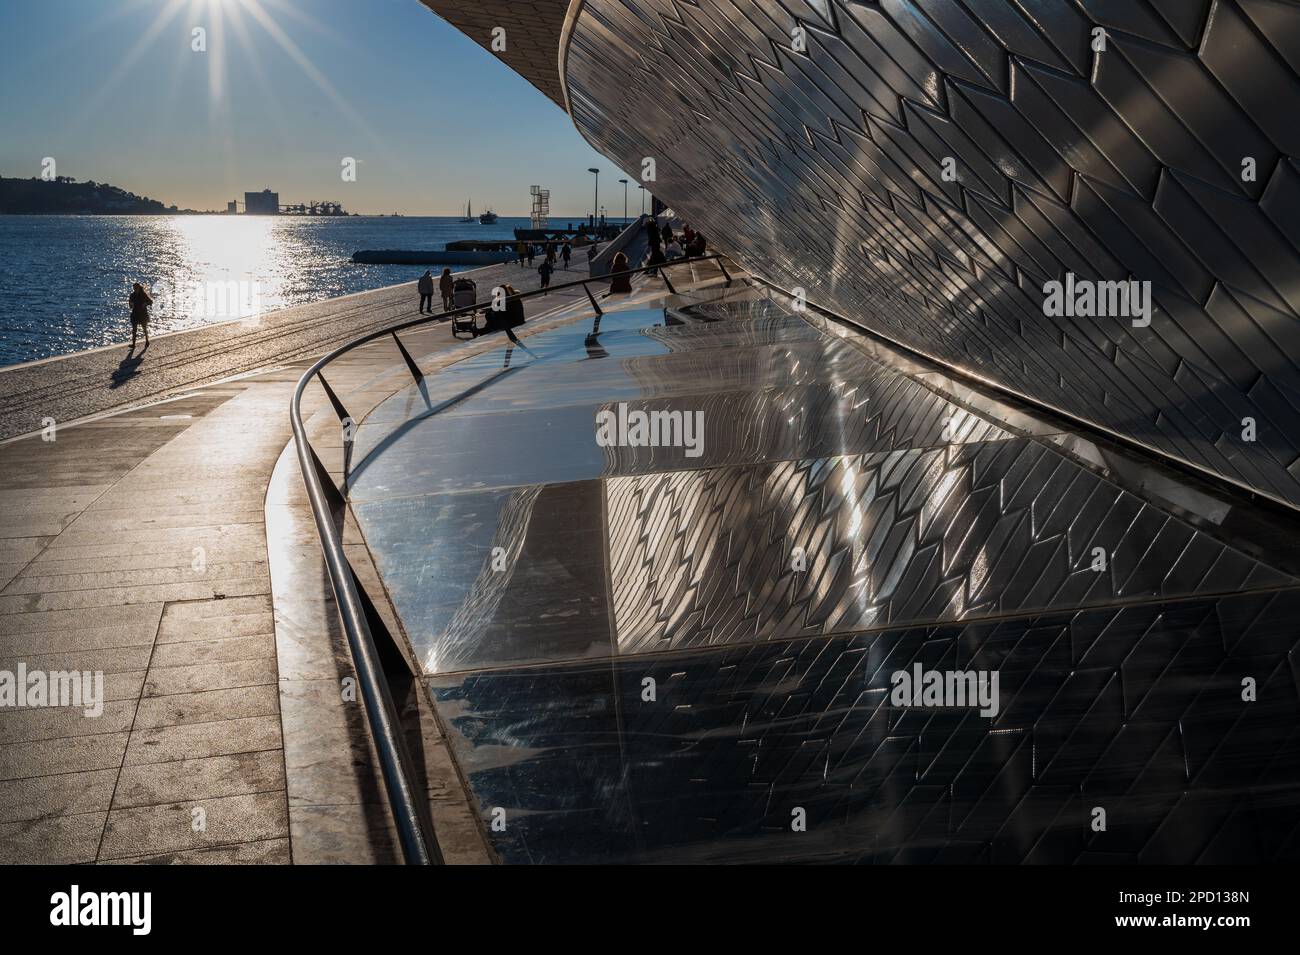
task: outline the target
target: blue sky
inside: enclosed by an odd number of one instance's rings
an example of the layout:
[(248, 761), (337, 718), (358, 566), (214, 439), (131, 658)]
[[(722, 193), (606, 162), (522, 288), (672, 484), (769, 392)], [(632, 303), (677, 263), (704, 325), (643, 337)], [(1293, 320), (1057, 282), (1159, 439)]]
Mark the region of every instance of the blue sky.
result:
[[(218, 210), (247, 190), (277, 189), (282, 201), (337, 200), (354, 212), (456, 215), (472, 195), (476, 212), (489, 205), (502, 215), (527, 215), (532, 182), (551, 188), (553, 216), (575, 218), (591, 210), (591, 165), (601, 168), (601, 202), (612, 216), (622, 215), (624, 175), (586, 145), (560, 108), (416, 0), (2, 0), (0, 9), (0, 176), (39, 176), (44, 156), (56, 159), (58, 174), (106, 182), (183, 207)], [(357, 158), (357, 182), (341, 181), (342, 158)], [(191, 50), (194, 27), (206, 29), (207, 53)], [(640, 210), (635, 178), (629, 188), (629, 211)]]

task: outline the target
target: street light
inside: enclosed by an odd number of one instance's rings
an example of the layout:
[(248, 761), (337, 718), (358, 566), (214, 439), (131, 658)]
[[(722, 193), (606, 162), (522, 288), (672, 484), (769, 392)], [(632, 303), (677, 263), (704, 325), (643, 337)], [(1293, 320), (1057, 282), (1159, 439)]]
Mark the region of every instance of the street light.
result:
[(595, 184), (593, 202), (592, 223), (593, 229), (595, 226), (597, 213), (598, 211), (598, 184), (599, 168), (589, 167), (588, 171), (595, 176)]
[(624, 223), (626, 223), (628, 218), (627, 211), (627, 188), (629, 183), (628, 179), (625, 178), (618, 181), (624, 185), (625, 198), (624, 207)]
[(638, 187), (641, 194), (641, 214), (644, 215), (645, 211), (645, 188), (643, 185), (639, 185)]

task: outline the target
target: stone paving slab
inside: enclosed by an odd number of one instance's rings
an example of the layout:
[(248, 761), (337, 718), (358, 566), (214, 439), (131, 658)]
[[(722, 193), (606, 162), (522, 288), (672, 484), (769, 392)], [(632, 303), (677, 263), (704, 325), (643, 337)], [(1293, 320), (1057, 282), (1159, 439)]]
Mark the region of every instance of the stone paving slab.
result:
[(265, 840), (157, 854), (116, 858), (99, 864), (197, 865), (283, 865), (292, 862), (288, 838), (275, 838)]
[[(293, 452), (287, 412), (290, 395), (309, 358), (371, 327), (416, 315), (416, 299), (405, 286), (279, 314), (260, 329), (229, 327), (157, 338), (138, 375), (108, 394), (102, 379), (114, 370), (123, 350), (110, 349), (0, 372), (0, 435), (23, 430), (21, 416), (39, 405), (60, 420), (179, 391), (179, 398), (57, 428), (52, 442), (34, 436), (5, 443), (0, 481), (0, 669), (85, 670), (104, 674), (103, 715), (88, 718), (72, 707), (0, 710), (0, 862), (246, 863), (400, 861), (362, 708), (341, 705), (338, 680), (351, 671)], [(429, 808), (449, 862), (487, 862), (489, 855), (435, 718), (416, 695), (408, 712), (416, 728), (416, 754), (427, 772)], [(354, 351), (330, 371), (331, 382), (359, 415), (411, 381), (390, 341)], [(491, 338), (457, 343), (444, 325), (404, 332), (403, 340), (425, 370), (499, 345)], [(311, 389), (305, 403), (313, 441), (338, 478), (343, 467), (339, 428), (320, 388)], [(391, 629), (401, 632), (353, 519), (343, 528), (346, 551)], [(476, 275), (482, 295), (504, 278), (523, 290), (536, 284), (535, 271), (506, 265)], [(546, 325), (541, 312), (586, 300), (579, 289), (535, 303), (526, 335)], [(277, 367), (204, 387), (208, 379), (270, 361)], [(194, 826), (193, 810), (203, 809), (207, 828)]]

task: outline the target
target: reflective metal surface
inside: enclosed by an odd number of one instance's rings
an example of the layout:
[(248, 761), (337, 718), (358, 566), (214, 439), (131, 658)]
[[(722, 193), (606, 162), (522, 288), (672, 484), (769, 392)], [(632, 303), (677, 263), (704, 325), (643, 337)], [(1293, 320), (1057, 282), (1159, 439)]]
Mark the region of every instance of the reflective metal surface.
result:
[[(1247, 554), (1207, 522), (1195, 524), (1061, 453), (1056, 431), (1014, 434), (884, 363), (885, 356), (772, 303), (745, 300), (612, 314), (529, 337), (530, 354), (494, 352), (461, 362), (382, 404), (358, 431), (353, 509), (428, 680), (486, 824), (502, 809), (509, 823), (490, 837), (504, 861), (1253, 861), (1300, 858), (1300, 699), (1293, 665), (1300, 580), (1269, 560)], [(965, 709), (912, 710), (889, 701), (890, 673), (915, 666), (997, 670), (1001, 709), (991, 720)], [(598, 447), (595, 436), (603, 389), (635, 409), (702, 411), (705, 441), (697, 459), (678, 447)], [(1098, 806), (1112, 814), (1104, 833), (1088, 828)], [(808, 830), (790, 831), (793, 810), (803, 810)], [(1252, 702), (1241, 695), (1245, 677), (1258, 687)]]
[[(1291, 520), (1221, 485), (1200, 487), (1163, 467), (1169, 458), (1293, 508), (1300, 505), (1300, 142), (1300, 3), (1283, 0), (577, 0), (565, 8), (484, 3), (482, 12), (508, 24), (539, 17), (542, 46), (562, 23), (555, 78), (535, 55), (505, 58), (567, 109), (584, 137), (626, 170), (655, 160), (654, 193), (753, 273), (911, 350), (910, 357), (751, 297), (654, 314), (608, 315), (601, 330), (559, 329), (506, 369), (485, 357), (391, 400), (360, 429), (356, 513), (424, 665), (459, 761), (504, 861), (1251, 862), (1300, 860), (1300, 589)], [(996, 714), (894, 703), (892, 677), (913, 666), (999, 673), (1002, 703)], [(676, 447), (598, 446), (596, 416), (621, 408), (703, 415), (706, 440), (695, 457)], [(1150, 282), (1152, 321), (1048, 314), (1048, 282)], [(1009, 412), (952, 368), (1026, 400)], [(1152, 451), (1133, 457), (1100, 434)], [(468, 5), (426, 0), (468, 18)]]
[[(655, 193), (752, 271), (908, 346), (1037, 401), (1292, 505), (1300, 504), (1300, 141), (1294, 116), (1300, 97), (1300, 5), (1280, 0), (1044, 0), (883, 0), (879, 3), (748, 0), (582, 0), (573, 16), (565, 77), (574, 123), (595, 146), (630, 170), (656, 159)], [(1149, 280), (1156, 309), (1149, 327), (1135, 327), (1128, 318), (1046, 317), (1043, 285), (1069, 272), (1084, 280)], [(797, 52), (794, 31), (803, 28), (807, 49)]]
[[(918, 863), (1243, 863), (1300, 861), (1300, 743), (1294, 657), (1300, 590), (1270, 594), (1098, 610), (625, 658), (613, 662), (491, 671), (431, 679), (436, 698), (455, 729), (456, 751), (488, 821), (499, 807), (508, 823), (492, 840), (505, 862), (655, 861)], [(965, 710), (901, 710), (890, 705), (888, 673), (914, 664), (1000, 669), (1005, 709), (991, 722)], [(1242, 702), (1241, 680), (1258, 680), (1259, 700)], [(806, 813), (807, 831), (791, 831), (794, 811)], [(644, 680), (656, 681), (658, 701), (644, 701)], [(1105, 831), (1093, 831), (1098, 808), (1107, 812)]]

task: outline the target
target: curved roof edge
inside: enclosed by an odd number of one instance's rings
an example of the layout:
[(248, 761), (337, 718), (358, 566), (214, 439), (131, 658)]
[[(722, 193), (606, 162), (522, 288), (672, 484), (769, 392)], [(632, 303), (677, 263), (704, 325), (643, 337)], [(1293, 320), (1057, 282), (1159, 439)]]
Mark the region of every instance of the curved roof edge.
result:
[[(424, 5), (522, 76), (559, 106), (565, 109), (565, 97), (557, 66), (562, 31), (570, 0), (421, 0)], [(493, 30), (498, 27), (505, 28), (505, 50), (492, 50)]]

